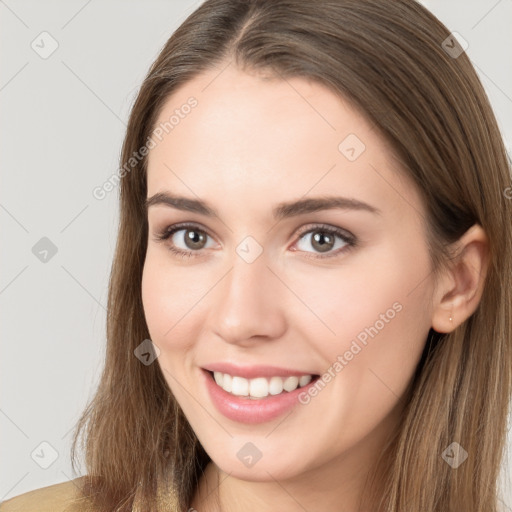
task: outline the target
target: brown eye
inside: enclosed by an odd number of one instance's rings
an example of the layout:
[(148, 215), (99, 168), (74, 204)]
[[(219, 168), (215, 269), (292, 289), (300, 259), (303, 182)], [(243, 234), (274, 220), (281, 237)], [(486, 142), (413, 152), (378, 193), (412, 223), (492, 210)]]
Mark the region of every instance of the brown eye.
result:
[(311, 240), (311, 244), (314, 248), (320, 252), (326, 252), (332, 249), (335, 243), (335, 238), (332, 234), (321, 231), (317, 231), (312, 234)]
[(199, 256), (205, 253), (202, 249), (207, 249), (216, 245), (213, 238), (204, 230), (199, 227), (192, 224), (180, 224), (167, 227), (155, 237), (156, 241), (168, 244), (169, 250), (176, 255), (185, 257)]
[(183, 239), (186, 246), (190, 249), (195, 250), (199, 250), (203, 248), (206, 243), (207, 239), (207, 234), (197, 229), (185, 229), (179, 231), (184, 231)]
[(329, 226), (319, 225), (302, 233), (296, 245), (299, 250), (305, 253), (307, 257), (314, 257), (318, 258), (335, 256), (356, 246), (357, 242), (356, 237), (349, 232), (340, 228)]

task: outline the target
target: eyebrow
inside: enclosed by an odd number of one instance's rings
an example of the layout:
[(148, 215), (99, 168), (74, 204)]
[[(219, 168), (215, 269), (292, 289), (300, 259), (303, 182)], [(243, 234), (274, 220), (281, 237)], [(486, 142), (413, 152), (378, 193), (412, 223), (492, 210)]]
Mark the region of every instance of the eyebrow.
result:
[[(366, 211), (378, 215), (382, 213), (379, 209), (366, 203), (353, 198), (330, 196), (325, 196), (280, 203), (273, 208), (272, 213), (274, 218), (278, 220), (329, 209), (335, 209)], [(201, 214), (210, 217), (219, 217), (218, 212), (205, 201), (179, 196), (172, 195), (164, 192), (160, 192), (146, 199), (145, 206), (147, 212), (151, 206), (162, 205), (175, 208), (179, 210)]]

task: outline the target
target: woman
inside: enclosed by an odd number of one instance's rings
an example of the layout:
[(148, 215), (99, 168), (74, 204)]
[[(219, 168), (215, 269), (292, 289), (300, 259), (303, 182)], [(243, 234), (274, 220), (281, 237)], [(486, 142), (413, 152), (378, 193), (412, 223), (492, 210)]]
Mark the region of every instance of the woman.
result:
[(511, 301), (512, 250), (509, 164), (493, 113), (480, 82), (458, 42), (434, 16), (413, 1), (206, 0), (173, 34), (148, 73), (133, 108), (125, 139), (119, 176), (121, 219), (109, 293), (106, 366), (96, 395), (85, 411), (76, 431), (73, 458), (82, 433), (87, 476), (10, 500), (0, 510), (33, 510), (157, 511), (293, 510), (495, 512), (500, 509), (497, 482), (506, 436), (508, 405), (512, 390)]

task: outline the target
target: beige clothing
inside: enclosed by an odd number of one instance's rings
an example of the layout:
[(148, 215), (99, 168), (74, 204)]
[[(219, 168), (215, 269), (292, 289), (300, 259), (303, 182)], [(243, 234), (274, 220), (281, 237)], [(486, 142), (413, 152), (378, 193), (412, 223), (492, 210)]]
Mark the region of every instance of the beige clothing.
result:
[(52, 485), (30, 491), (14, 497), (5, 501), (0, 504), (0, 512), (64, 512), (71, 503), (73, 498), (78, 496), (80, 477), (73, 480)]

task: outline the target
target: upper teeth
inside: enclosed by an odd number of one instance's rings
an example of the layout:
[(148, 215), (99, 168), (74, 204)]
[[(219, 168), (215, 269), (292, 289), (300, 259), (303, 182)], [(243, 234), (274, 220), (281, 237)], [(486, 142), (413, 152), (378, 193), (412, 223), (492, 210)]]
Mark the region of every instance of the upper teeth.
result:
[(238, 396), (247, 396), (255, 398), (262, 398), (266, 397), (270, 394), (275, 395), (282, 393), (283, 389), (288, 392), (295, 390), (298, 386), (302, 387), (308, 384), (312, 380), (312, 375), (295, 376), (291, 376), (284, 378), (276, 376), (269, 378), (261, 377), (250, 379), (219, 372), (214, 372), (214, 378), (216, 383), (226, 391)]

